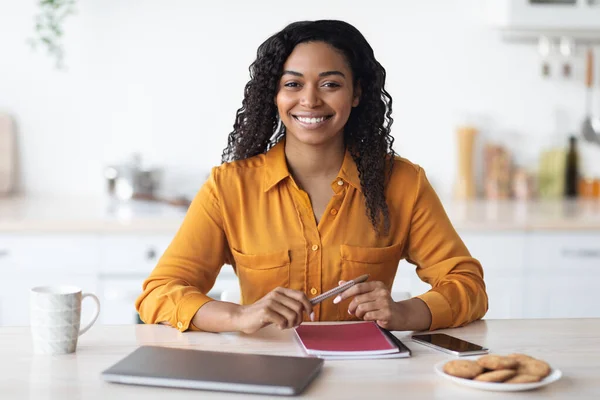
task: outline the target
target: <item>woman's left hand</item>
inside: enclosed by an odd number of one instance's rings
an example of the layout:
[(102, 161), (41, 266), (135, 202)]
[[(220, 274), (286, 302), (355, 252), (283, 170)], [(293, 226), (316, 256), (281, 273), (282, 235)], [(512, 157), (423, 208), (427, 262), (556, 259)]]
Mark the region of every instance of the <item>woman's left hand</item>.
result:
[[(390, 292), (382, 282), (378, 281), (371, 281), (357, 284), (340, 294), (334, 301), (336, 304), (345, 299), (355, 297), (349, 305), (348, 312), (365, 321), (375, 321), (379, 326), (388, 330), (407, 330), (420, 331), (429, 329), (432, 322), (432, 316), (428, 307), (425, 302), (418, 298), (413, 298), (397, 302), (392, 299)], [(338, 284), (342, 285), (346, 282), (341, 280)]]
[[(391, 294), (383, 282), (377, 281), (371, 281), (357, 284), (340, 294), (334, 301), (336, 304), (343, 300), (355, 296), (349, 305), (348, 312), (365, 321), (375, 321), (381, 327), (390, 330), (397, 330), (403, 325), (402, 318), (401, 306), (392, 299)], [(339, 285), (346, 282), (340, 281)]]

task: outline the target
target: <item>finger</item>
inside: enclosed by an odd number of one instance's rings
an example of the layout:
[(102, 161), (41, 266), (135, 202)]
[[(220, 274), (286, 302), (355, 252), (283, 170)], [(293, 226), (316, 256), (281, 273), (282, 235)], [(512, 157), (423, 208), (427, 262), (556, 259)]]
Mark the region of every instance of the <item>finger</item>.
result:
[(262, 313), (260, 319), (261, 324), (263, 327), (269, 324), (277, 325), (280, 329), (284, 329), (286, 323), (286, 319), (282, 316), (269, 308), (263, 308)]
[(302, 322), (303, 314), (305, 307), (303, 303), (295, 299), (296, 298), (289, 297), (282, 293), (276, 293), (273, 299), (279, 302), (291, 310), (295, 313), (295, 317), (293, 326), (297, 326)]
[(361, 294), (369, 292), (381, 287), (385, 287), (383, 283), (378, 281), (374, 281), (370, 282), (365, 282), (357, 284), (346, 290), (336, 297), (334, 301), (336, 304), (348, 298)]
[(349, 303), (349, 310), (353, 313), (360, 304), (375, 301), (379, 302), (380, 307), (383, 307), (384, 302), (392, 298), (388, 290), (387, 289), (377, 288), (375, 290), (362, 294), (355, 296), (353, 300)]
[(348, 306), (350, 313), (354, 313), (359, 304), (375, 301), (385, 300), (387, 296), (386, 295), (386, 291), (383, 289), (375, 289), (375, 290), (365, 293), (357, 295), (351, 301)]
[(368, 312), (379, 310), (380, 308), (379, 304), (375, 301), (372, 301), (368, 302), (364, 302), (357, 305), (354, 310), (351, 311), (349, 307), (349, 312), (357, 317), (362, 319), (364, 315)]
[(389, 320), (381, 320), (377, 319), (376, 322), (381, 328), (392, 330), (391, 327), (391, 321)]
[(346, 281), (342, 280), (341, 279), (338, 283), (339, 287), (340, 286), (346, 283)]
[(362, 318), (365, 321), (375, 321), (382, 326), (387, 325), (390, 320), (390, 314), (384, 310), (380, 309), (370, 311), (364, 314)]
[(367, 292), (369, 293), (362, 294), (355, 297), (351, 301), (348, 306), (348, 310), (350, 314), (355, 314), (358, 307), (362, 304), (379, 301), (380, 299), (375, 293), (377, 292)]
[(283, 294), (288, 297), (294, 299), (302, 304), (308, 316), (313, 312), (313, 307), (308, 298), (304, 292), (287, 288), (276, 288), (276, 292)]
[(297, 313), (293, 310), (289, 308), (275, 299), (271, 299), (268, 303), (268, 308), (282, 316), (285, 320), (284, 325), (283, 323), (283, 328), (288, 328), (293, 327), (297, 318)]

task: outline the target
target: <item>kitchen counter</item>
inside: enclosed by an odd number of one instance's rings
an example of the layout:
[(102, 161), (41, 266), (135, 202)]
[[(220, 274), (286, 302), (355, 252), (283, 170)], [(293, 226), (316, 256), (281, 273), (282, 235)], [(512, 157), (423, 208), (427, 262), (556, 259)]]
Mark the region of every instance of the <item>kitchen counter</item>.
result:
[[(587, 399), (600, 398), (600, 319), (557, 319), (553, 320), (482, 320), (461, 328), (440, 331), (489, 347), (493, 353), (504, 354), (519, 352), (543, 359), (563, 373), (561, 380), (534, 391), (506, 393), (486, 392), (463, 387), (437, 376), (432, 368), (436, 363), (454, 358), (449, 355), (412, 342), (406, 332), (394, 332), (412, 351), (412, 357), (404, 359), (326, 361), (321, 373), (302, 395), (310, 398), (337, 399), (367, 398), (472, 399), (523, 399), (528, 398)], [(208, 398), (213, 399), (248, 398), (248, 395), (231, 393), (149, 387), (108, 383), (101, 380), (101, 372), (141, 345), (150, 345), (202, 350), (302, 356), (302, 351), (290, 329), (282, 331), (269, 326), (252, 335), (233, 333), (180, 332), (170, 327), (158, 325), (133, 325), (107, 326), (97, 325), (80, 338), (76, 354), (53, 356), (32, 355), (29, 327), (0, 327), (0, 389), (3, 398), (86, 399), (188, 399)]]
[(526, 231), (579, 230), (585, 231), (594, 230), (600, 231), (600, 199), (598, 200), (550, 200), (518, 201), (514, 200), (492, 201), (479, 200), (471, 201), (443, 201), (444, 206), (456, 229), (460, 231), (497, 231), (506, 230)]
[[(136, 200), (122, 203), (105, 198), (65, 197), (18, 197), (0, 198), (0, 233), (19, 232), (76, 233), (80, 232), (95, 233), (146, 232), (172, 234), (179, 228), (187, 209), (166, 204)], [(445, 207), (456, 229), (462, 232), (475, 231), (502, 231), (557, 230), (600, 230), (600, 201), (487, 201), (479, 200), (467, 202), (443, 200)]]
[(16, 232), (33, 233), (147, 233), (159, 234), (161, 233), (174, 234), (179, 227), (187, 211), (186, 207), (174, 206), (164, 203), (136, 200), (121, 202), (107, 198), (83, 197), (19, 197), (0, 198), (0, 233)]

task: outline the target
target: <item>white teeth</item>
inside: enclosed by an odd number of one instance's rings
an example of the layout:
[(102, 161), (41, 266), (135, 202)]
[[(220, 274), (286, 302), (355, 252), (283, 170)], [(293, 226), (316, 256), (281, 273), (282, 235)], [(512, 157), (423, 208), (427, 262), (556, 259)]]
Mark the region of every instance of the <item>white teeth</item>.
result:
[(296, 117), (298, 120), (304, 123), (310, 124), (314, 124), (322, 122), (327, 118), (325, 117), (314, 118)]

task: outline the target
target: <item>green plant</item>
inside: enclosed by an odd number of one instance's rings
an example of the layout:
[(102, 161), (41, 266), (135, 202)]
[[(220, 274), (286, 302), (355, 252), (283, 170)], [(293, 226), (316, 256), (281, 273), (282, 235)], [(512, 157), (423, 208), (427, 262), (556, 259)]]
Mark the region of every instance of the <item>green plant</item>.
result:
[(62, 41), (63, 35), (63, 25), (65, 18), (75, 13), (75, 7), (76, 0), (38, 0), (39, 13), (35, 17), (35, 30), (34, 37), (28, 41), (35, 50), (38, 46), (45, 47), (49, 55), (54, 58), (56, 69), (64, 69), (64, 50)]

